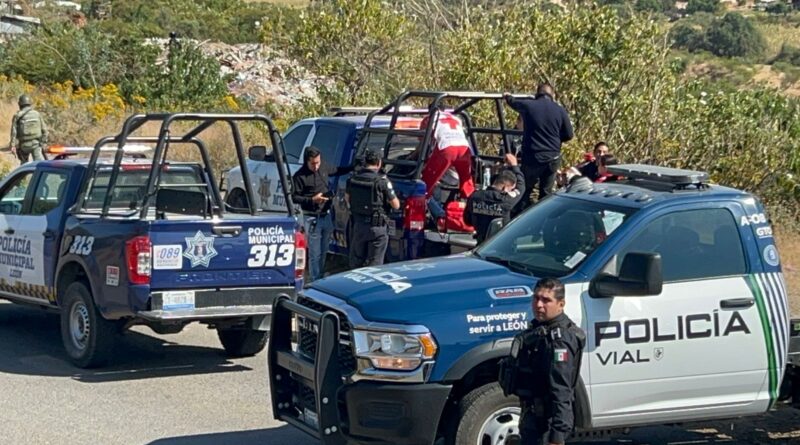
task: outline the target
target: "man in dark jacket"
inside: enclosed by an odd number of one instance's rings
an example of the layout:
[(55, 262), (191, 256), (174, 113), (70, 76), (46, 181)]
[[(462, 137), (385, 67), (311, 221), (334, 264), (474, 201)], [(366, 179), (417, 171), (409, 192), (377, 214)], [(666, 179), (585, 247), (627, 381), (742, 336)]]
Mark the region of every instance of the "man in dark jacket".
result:
[(365, 167), (349, 179), (347, 183), (345, 196), (351, 210), (352, 229), (349, 249), (350, 267), (355, 268), (378, 265), (382, 265), (388, 245), (388, 219), (387, 210), (391, 209), (395, 210), (399, 209), (400, 205), (390, 180), (380, 173), (381, 159), (374, 151), (367, 150), (364, 159)]
[(326, 255), (328, 250), (333, 229), (333, 224), (329, 213), (332, 195), (329, 186), (329, 176), (338, 176), (352, 171), (354, 167), (341, 167), (337, 168), (323, 163), (320, 150), (313, 146), (308, 146), (304, 153), (304, 164), (293, 176), (293, 201), (299, 204), (304, 214), (304, 228), (308, 245), (308, 258), (310, 281), (314, 281), (323, 277)]
[(506, 443), (521, 443), (525, 445), (553, 444), (563, 444), (574, 427), (573, 403), (580, 371), (582, 354), (586, 339), (585, 333), (564, 314), (565, 296), (563, 283), (554, 278), (542, 278), (535, 286), (532, 307), (536, 319), (530, 322), (529, 327), (515, 337), (512, 343), (510, 356), (501, 363), (500, 384), (506, 395), (515, 394), (520, 398), (522, 412), (520, 420), (520, 437), (509, 437)]
[(503, 93), (508, 105), (521, 114), (523, 125), (522, 150), (522, 170), (525, 177), (526, 187), (519, 205), (516, 211), (521, 211), (530, 204), (529, 197), (534, 187), (538, 185), (539, 201), (552, 192), (556, 177), (561, 161), (561, 145), (574, 137), (573, 128), (566, 110), (554, 100), (554, 92), (551, 85), (544, 83), (539, 85), (535, 98), (516, 98), (507, 93)]
[(495, 218), (502, 218), (504, 226), (510, 219), (511, 211), (520, 200), (525, 186), (525, 180), (515, 156), (511, 154), (506, 154), (505, 161), (507, 168), (500, 172), (487, 189), (473, 193), (467, 201), (464, 218), (476, 231), (476, 238), (479, 244), (485, 240), (491, 223)]

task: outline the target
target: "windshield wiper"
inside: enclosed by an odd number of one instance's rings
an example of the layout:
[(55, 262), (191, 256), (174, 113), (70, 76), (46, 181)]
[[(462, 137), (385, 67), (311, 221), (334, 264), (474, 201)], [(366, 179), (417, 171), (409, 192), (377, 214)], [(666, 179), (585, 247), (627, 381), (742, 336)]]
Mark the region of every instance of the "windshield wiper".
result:
[(532, 267), (524, 263), (518, 261), (510, 260), (502, 258), (496, 256), (492, 256), (480, 257), (480, 258), (490, 262), (502, 265), (506, 267), (517, 271), (521, 271), (529, 275), (534, 276), (536, 275)]

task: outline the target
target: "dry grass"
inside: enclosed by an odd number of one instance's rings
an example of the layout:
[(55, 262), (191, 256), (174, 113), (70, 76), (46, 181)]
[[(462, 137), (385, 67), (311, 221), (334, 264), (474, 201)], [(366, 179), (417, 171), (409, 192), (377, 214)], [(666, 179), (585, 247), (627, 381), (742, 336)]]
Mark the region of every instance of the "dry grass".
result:
[(769, 59), (776, 57), (780, 52), (782, 45), (787, 44), (796, 47), (800, 47), (800, 31), (794, 26), (788, 24), (766, 23), (757, 23), (757, 27), (761, 32), (764, 37), (766, 45), (765, 55)]
[(304, 7), (309, 6), (310, 0), (245, 0), (246, 2), (251, 3), (270, 3), (284, 6), (297, 7)]
[(790, 312), (794, 317), (800, 317), (800, 234), (793, 231), (782, 229), (776, 230), (776, 243), (779, 249), (783, 265), (782, 268), (787, 285), (789, 294)]

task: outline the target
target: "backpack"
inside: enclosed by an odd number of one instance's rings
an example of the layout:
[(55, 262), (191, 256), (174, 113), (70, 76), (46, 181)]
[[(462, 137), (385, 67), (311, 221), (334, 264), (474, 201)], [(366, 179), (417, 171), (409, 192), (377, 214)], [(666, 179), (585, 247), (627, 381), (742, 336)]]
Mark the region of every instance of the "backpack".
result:
[(25, 142), (33, 140), (37, 140), (41, 138), (43, 134), (42, 127), (42, 122), (39, 113), (29, 108), (18, 117), (17, 126), (18, 126), (17, 130), (18, 138), (21, 142)]

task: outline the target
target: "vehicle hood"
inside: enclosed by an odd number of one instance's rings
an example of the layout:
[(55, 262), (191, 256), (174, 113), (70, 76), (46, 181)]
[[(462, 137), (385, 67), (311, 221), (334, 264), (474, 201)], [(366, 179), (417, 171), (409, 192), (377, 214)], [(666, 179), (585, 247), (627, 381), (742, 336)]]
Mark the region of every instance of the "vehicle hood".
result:
[(402, 323), (441, 313), (449, 313), (478, 308), (487, 308), (529, 300), (537, 278), (514, 272), (501, 265), (482, 260), (467, 253), (444, 257), (390, 264), (382, 266), (361, 268), (331, 276), (313, 283), (312, 288), (343, 300), (358, 310), (365, 319), (378, 322)]

